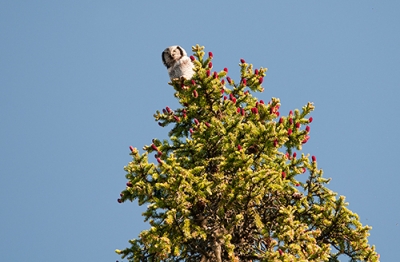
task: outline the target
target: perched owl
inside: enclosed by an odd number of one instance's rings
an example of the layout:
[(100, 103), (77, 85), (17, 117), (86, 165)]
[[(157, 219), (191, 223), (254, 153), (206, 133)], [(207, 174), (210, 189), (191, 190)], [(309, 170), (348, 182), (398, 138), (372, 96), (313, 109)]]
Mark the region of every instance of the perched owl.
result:
[(162, 60), (164, 65), (166, 66), (171, 80), (176, 78), (180, 78), (182, 77), (186, 79), (191, 79), (194, 73), (193, 69), (194, 65), (183, 48), (179, 46), (171, 46), (167, 48), (162, 52)]

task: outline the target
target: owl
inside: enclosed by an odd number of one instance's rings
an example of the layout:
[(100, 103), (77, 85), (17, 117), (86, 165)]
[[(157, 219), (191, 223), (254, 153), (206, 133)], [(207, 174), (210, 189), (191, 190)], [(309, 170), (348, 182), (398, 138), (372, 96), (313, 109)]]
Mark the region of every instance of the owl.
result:
[(166, 66), (171, 80), (176, 78), (180, 78), (182, 77), (186, 79), (191, 79), (194, 73), (193, 69), (194, 66), (191, 60), (187, 55), (186, 51), (182, 47), (178, 46), (171, 46), (167, 48), (162, 52), (162, 60), (164, 65)]

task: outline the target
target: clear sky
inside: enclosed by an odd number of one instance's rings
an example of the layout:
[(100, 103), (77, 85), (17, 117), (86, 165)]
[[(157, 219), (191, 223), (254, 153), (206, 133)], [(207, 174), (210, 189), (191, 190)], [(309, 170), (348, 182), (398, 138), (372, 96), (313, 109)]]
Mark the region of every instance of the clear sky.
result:
[(264, 80), (265, 92), (256, 94), (261, 99), (280, 98), (282, 115), (311, 101), (316, 104), (309, 141), (303, 151), (317, 156), (319, 167), (324, 170), (324, 176), (333, 178), (329, 188), (347, 197), (350, 209), (359, 215), (362, 223), (373, 226), (369, 243), (376, 245), (382, 261), (397, 261), (400, 242), (400, 176), (398, 158), (400, 120), (399, 116), (400, 54), (400, 0), (377, 1), (149, 1), (120, 0), (116, 1), (12, 1), (2, 0), (0, 6), (0, 261), (116, 261), (120, 257), (113, 250), (129, 246), (127, 241), (148, 227), (141, 216), (143, 208), (134, 203), (117, 204), (117, 199), (126, 182), (123, 168), (130, 160), (129, 145), (141, 148), (153, 138), (166, 139), (168, 129), (159, 127), (151, 115), (166, 106), (177, 107), (167, 72), (161, 61), (161, 53), (167, 46), (179, 44), (191, 54), (191, 46), (201, 44), (214, 53), (213, 67), (220, 70), (228, 66), (232, 79), (238, 79), (240, 57), (255, 66), (270, 68)]

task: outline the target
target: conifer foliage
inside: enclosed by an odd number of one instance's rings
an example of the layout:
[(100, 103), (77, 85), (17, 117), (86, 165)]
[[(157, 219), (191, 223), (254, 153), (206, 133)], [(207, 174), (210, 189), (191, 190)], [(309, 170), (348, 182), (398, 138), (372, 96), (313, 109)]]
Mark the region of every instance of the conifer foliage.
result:
[[(322, 176), (322, 170), (318, 168), (316, 157), (301, 152), (303, 145), (309, 140), (310, 124), (313, 119), (309, 115), (315, 108), (310, 102), (300, 110), (291, 110), (287, 116), (279, 116), (280, 99), (274, 98), (267, 102), (258, 99), (252, 94), (265, 90), (262, 86), (267, 68), (255, 69), (244, 60), (240, 60), (240, 80), (236, 82), (228, 76), (228, 69), (213, 71), (211, 51), (206, 57), (203, 47), (197, 45), (191, 48), (195, 54), (191, 58), (195, 66), (193, 79), (176, 79), (171, 82), (181, 107), (174, 109), (167, 107), (153, 115), (161, 127), (172, 125), (168, 140), (153, 139), (150, 145), (145, 146), (143, 155), (136, 148), (130, 147), (133, 160), (125, 167), (127, 183), (117, 202), (138, 200), (139, 205), (149, 204), (143, 215), (150, 224), (150, 229), (141, 232), (137, 239), (129, 240), (131, 247), (116, 252), (131, 261), (338, 261), (338, 256), (347, 255), (351, 261), (378, 261), (379, 257), (367, 240), (371, 227), (362, 226), (357, 215), (349, 210), (343, 196), (338, 196), (326, 187), (329, 180)], [(155, 160), (149, 160), (149, 155), (154, 155)]]

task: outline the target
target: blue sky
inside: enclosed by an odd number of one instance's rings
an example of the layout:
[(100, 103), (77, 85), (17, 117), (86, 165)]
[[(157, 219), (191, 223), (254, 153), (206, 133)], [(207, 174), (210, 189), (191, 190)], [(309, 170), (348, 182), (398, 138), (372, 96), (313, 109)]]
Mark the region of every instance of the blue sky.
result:
[(397, 165), (399, 140), (400, 30), (400, 1), (215, 1), (97, 1), (0, 1), (0, 199), (0, 233), (0, 257), (2, 261), (116, 261), (120, 257), (113, 250), (128, 246), (127, 240), (136, 237), (140, 231), (147, 228), (141, 216), (143, 208), (134, 203), (118, 204), (117, 199), (126, 182), (123, 167), (130, 161), (129, 145), (140, 148), (154, 138), (167, 139), (167, 130), (158, 126), (151, 115), (166, 106), (177, 107), (166, 69), (161, 62), (161, 51), (168, 46), (178, 44), (191, 53), (191, 46), (201, 44), (214, 53), (214, 69), (228, 67), (232, 78), (237, 79), (239, 75), (238, 59), (243, 58), (254, 66), (270, 68), (264, 80), (265, 92), (255, 95), (265, 100), (275, 97), (281, 98), (281, 112), (285, 114), (312, 101), (316, 105), (311, 126), (311, 137), (303, 151), (317, 156), (319, 167), (324, 170), (324, 176), (333, 178), (329, 188), (347, 197), (350, 209), (358, 214), (362, 222), (373, 227), (369, 241), (376, 246), (382, 261), (397, 261), (400, 242), (400, 173)]

